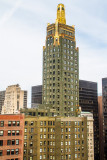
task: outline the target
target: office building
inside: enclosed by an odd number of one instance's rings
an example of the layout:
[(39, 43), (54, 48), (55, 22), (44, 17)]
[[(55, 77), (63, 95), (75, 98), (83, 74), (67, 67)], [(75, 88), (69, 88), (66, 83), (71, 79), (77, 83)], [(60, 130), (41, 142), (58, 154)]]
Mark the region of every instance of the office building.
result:
[(107, 78), (103, 78), (102, 81), (102, 106), (103, 110), (102, 108), (103, 112), (103, 137), (102, 141), (103, 145), (102, 152), (104, 153), (103, 156), (103, 160), (106, 160), (107, 158)]
[(104, 146), (103, 133), (103, 111), (102, 100), (102, 96), (98, 96), (98, 102), (99, 116), (99, 136), (100, 150), (100, 160), (104, 160)]
[(5, 91), (0, 91), (0, 113), (1, 115), (2, 107), (4, 105), (5, 95)]
[(42, 104), (42, 85), (38, 85), (40, 86), (33, 86), (31, 90), (31, 106), (32, 108), (36, 106), (38, 104)]
[(17, 83), (17, 85), (12, 85), (7, 87), (5, 92), (5, 96), (4, 105), (2, 106), (2, 110), (1, 114), (12, 114), (19, 113), (19, 110), (22, 108), (26, 108), (27, 106), (27, 91), (20, 90), (22, 89), (20, 87)]
[(23, 158), (23, 154), (24, 138), (24, 115), (0, 115), (0, 160), (22, 160)]
[(95, 160), (99, 160), (100, 159), (99, 146), (99, 125), (98, 110), (98, 98), (97, 87), (97, 83), (89, 81), (81, 80), (79, 82), (79, 105), (81, 106), (81, 110), (86, 112), (90, 112), (93, 113), (94, 125), (94, 152)]
[(78, 63), (79, 55), (78, 48), (76, 47), (75, 34), (75, 28), (74, 26), (70, 26), (66, 24), (65, 12), (65, 8), (63, 4), (59, 4), (57, 8), (57, 18), (55, 22), (56, 23), (49, 24), (48, 22), (46, 40), (46, 44), (43, 48), (43, 87), (42, 94), (43, 92), (42, 103), (45, 105), (49, 104), (53, 105), (53, 109), (57, 110), (59, 115), (66, 116), (77, 116), (78, 114), (79, 98), (79, 61)]

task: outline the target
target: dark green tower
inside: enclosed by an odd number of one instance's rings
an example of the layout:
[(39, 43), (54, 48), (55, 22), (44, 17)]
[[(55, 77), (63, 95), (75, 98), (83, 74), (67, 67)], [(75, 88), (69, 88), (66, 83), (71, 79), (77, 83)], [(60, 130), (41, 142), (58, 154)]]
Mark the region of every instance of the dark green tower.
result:
[(78, 115), (79, 107), (79, 55), (78, 48), (76, 48), (75, 34), (75, 30), (74, 26), (70, 26), (66, 25), (65, 12), (65, 8), (63, 4), (59, 4), (57, 8), (57, 17), (56, 22), (52, 24), (48, 24), (47, 29), (46, 44), (47, 45), (43, 47), (43, 94), (42, 101), (44, 105), (49, 104), (47, 105), (51, 104), (53, 109), (57, 109), (58, 115), (67, 116), (76, 116)]

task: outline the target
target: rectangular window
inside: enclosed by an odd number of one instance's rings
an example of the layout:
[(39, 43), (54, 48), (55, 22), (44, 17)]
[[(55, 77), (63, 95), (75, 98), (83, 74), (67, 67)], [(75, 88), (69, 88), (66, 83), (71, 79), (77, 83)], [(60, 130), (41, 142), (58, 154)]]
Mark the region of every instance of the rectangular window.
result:
[(7, 153), (7, 155), (10, 155), (10, 150), (8, 148)]
[(20, 126), (20, 121), (18, 121), (16, 122), (17, 126)]
[(14, 149), (11, 149), (11, 155), (14, 155)]
[(16, 135), (19, 135), (20, 131), (18, 129), (16, 132)]
[(19, 153), (19, 149), (15, 149), (17, 150), (15, 152), (17, 156)]
[(16, 145), (19, 145), (19, 139), (16, 139)]
[(7, 145), (11, 145), (11, 140), (7, 140)]
[(3, 132), (4, 133), (1, 129), (0, 131), (0, 136), (3, 136)]
[(2, 156), (3, 151), (1, 149), (0, 152), (0, 156)]
[(3, 146), (3, 140), (0, 140), (0, 146)]
[(8, 136), (11, 136), (11, 131), (9, 129), (8, 134)]
[(11, 121), (8, 121), (8, 126), (11, 126)]
[(27, 125), (27, 123), (29, 122), (25, 121), (25, 125)]
[(1, 127), (5, 126), (4, 125), (4, 121), (1, 121), (0, 126)]
[(14, 122), (13, 120), (13, 126), (17, 125), (16, 124), (15, 120)]
[(12, 140), (12, 145), (15, 145), (15, 140)]
[(15, 136), (15, 132), (16, 131), (12, 130), (12, 136)]

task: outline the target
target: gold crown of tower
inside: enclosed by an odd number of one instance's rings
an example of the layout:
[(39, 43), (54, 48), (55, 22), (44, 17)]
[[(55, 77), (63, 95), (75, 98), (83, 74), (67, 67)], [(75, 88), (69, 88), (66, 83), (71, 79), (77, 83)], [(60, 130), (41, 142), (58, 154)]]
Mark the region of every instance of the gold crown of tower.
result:
[(58, 4), (57, 9), (57, 19), (59, 23), (66, 24), (65, 12), (65, 8), (63, 4)]

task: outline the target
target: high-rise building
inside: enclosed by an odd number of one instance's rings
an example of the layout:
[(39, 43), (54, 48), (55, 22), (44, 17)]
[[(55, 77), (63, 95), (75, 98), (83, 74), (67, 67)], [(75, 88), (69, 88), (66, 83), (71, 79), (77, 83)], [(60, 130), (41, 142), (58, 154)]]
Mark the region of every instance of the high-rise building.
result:
[(70, 26), (66, 25), (65, 12), (65, 8), (63, 4), (59, 4), (57, 8), (57, 18), (55, 24), (48, 24), (47, 28), (46, 45), (43, 49), (43, 82), (42, 95), (42, 104), (38, 104), (35, 108), (29, 109), (21, 109), (21, 113), (25, 113), (25, 124), (24, 147), (24, 160), (28, 159), (33, 160), (37, 159), (38, 160), (42, 159), (51, 160), (69, 160), (67, 159), (76, 160), (74, 159), (83, 160), (94, 160), (93, 127), (93, 115), (90, 113), (81, 113), (81, 109), (79, 106), (79, 65), (78, 61), (79, 57), (78, 48), (76, 48), (75, 35), (75, 30), (74, 26)]
[(33, 86), (31, 90), (31, 107), (34, 107), (38, 104), (42, 104), (42, 85), (37, 85), (39, 86)]
[(102, 96), (98, 96), (98, 102), (99, 116), (99, 136), (100, 150), (100, 160), (104, 160), (104, 146), (103, 133), (103, 111), (102, 100)]
[(0, 91), (0, 113), (1, 115), (2, 107), (4, 105), (5, 95), (5, 91)]
[(87, 81), (83, 80), (80, 80), (79, 83), (79, 105), (81, 106), (81, 110), (86, 112), (90, 112), (93, 113), (94, 123), (94, 152), (95, 160), (99, 160), (100, 159), (99, 146), (99, 124), (98, 109), (98, 99), (97, 84), (96, 82)]
[(24, 115), (0, 115), (0, 160), (22, 160), (23, 158), (23, 154), (24, 138)]
[(4, 105), (2, 107), (2, 112), (0, 113), (5, 114), (12, 114), (19, 113), (19, 110), (22, 108), (26, 108), (27, 106), (27, 91), (25, 91), (21, 90), (20, 86), (18, 84), (16, 85), (12, 85), (7, 87), (5, 92), (5, 96)]
[(46, 44), (43, 48), (43, 96), (42, 101), (43, 105), (50, 104), (54, 107), (52, 108), (57, 110), (59, 115), (66, 116), (76, 116), (77, 114), (79, 103), (79, 62), (78, 64), (79, 55), (78, 48), (76, 48), (75, 34), (75, 30), (74, 26), (70, 26), (66, 24), (65, 12), (65, 8), (63, 4), (59, 4), (57, 8), (57, 18), (55, 22), (55, 23), (50, 24), (48, 23), (47, 29)]
[(103, 115), (103, 140), (102, 138), (104, 148), (101, 148), (104, 150), (101, 152), (105, 153), (102, 155), (104, 155), (103, 160), (107, 160), (107, 78), (103, 78), (102, 81), (102, 101)]

